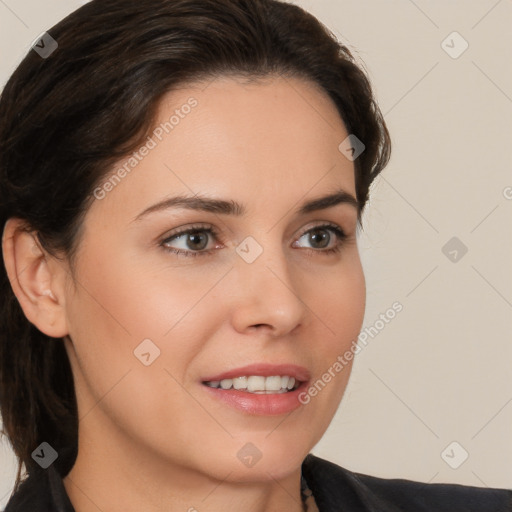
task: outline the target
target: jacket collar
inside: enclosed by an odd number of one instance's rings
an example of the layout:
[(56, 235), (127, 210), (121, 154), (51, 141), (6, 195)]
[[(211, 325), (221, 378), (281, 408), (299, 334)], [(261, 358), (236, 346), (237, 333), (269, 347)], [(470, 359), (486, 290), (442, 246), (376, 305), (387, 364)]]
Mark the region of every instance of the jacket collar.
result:
[(324, 459), (308, 454), (302, 464), (302, 473), (314, 497), (320, 512), (338, 512), (342, 506), (343, 512), (399, 512), (397, 508), (381, 501), (375, 495), (355, 473)]

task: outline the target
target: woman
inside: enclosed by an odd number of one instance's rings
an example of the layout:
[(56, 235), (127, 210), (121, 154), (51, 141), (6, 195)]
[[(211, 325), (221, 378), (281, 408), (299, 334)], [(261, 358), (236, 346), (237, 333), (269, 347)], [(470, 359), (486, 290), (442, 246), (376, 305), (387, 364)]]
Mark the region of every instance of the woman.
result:
[[(512, 491), (383, 479), (355, 473), (308, 454), (331, 422), (347, 385), (351, 361), (342, 373), (336, 370), (336, 357), (347, 351), (360, 330), (365, 308), (365, 284), (356, 239), (370, 184), (390, 159), (390, 138), (367, 79), (348, 52), (316, 20), (298, 7), (272, 0), (93, 0), (63, 20), (39, 40), (5, 86), (0, 102), (0, 224), (4, 226), (0, 350), (0, 403), (5, 431), (20, 462), (16, 487), (5, 511), (239, 511), (332, 511), (511, 510)], [(314, 393), (314, 383), (328, 373), (331, 377), (320, 392)], [(23, 464), (29, 476), (19, 484)]]

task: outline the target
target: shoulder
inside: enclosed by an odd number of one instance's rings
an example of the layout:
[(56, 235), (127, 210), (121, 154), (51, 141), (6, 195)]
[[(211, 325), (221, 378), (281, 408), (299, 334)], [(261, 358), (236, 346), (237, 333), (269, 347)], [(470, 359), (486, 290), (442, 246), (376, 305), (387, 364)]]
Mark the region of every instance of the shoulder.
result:
[(50, 498), (50, 494), (48, 486), (48, 481), (44, 472), (35, 472), (26, 477), (20, 484), (16, 492), (12, 495), (7, 504), (3, 512), (24, 512), (30, 510), (34, 512), (45, 512), (51, 510)]
[(354, 472), (308, 453), (302, 465), (303, 474), (314, 496), (320, 512), (338, 511), (341, 504), (346, 512), (489, 512), (512, 512), (512, 490), (505, 489), (483, 488), (455, 484), (425, 483), (402, 479), (386, 479)]
[(66, 493), (61, 477), (54, 465), (45, 470), (36, 470), (30, 473), (21, 483), (15, 493), (13, 493), (6, 506), (3, 512), (75, 512)]

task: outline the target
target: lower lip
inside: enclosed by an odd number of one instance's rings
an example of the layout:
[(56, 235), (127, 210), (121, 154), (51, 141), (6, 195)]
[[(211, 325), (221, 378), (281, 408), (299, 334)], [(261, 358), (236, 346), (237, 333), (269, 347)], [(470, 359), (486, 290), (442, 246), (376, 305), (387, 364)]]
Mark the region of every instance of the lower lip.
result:
[(222, 401), (228, 405), (234, 408), (250, 414), (261, 415), (278, 415), (291, 412), (302, 405), (298, 398), (300, 393), (307, 387), (307, 382), (302, 382), (297, 389), (285, 393), (273, 394), (256, 394), (233, 389), (227, 390), (220, 388), (213, 388), (203, 384), (202, 385), (213, 397)]

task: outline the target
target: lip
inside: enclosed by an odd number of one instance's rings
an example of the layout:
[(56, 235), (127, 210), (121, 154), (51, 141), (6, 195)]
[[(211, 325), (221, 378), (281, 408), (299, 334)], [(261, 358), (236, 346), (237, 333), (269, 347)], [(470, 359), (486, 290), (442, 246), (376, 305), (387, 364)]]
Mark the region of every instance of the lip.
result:
[(254, 375), (268, 377), (277, 375), (294, 377), (297, 381), (304, 382), (310, 380), (310, 372), (304, 367), (293, 364), (278, 364), (274, 365), (265, 363), (257, 363), (237, 368), (218, 374), (203, 378), (202, 381), (218, 381), (243, 376), (249, 376)]
[(245, 413), (255, 415), (263, 415), (272, 416), (290, 413), (304, 404), (299, 399), (299, 395), (304, 392), (308, 384), (305, 380), (295, 390), (277, 394), (256, 394), (233, 389), (225, 390), (218, 388), (213, 388), (202, 383), (202, 388), (213, 398), (222, 402), (227, 405)]

